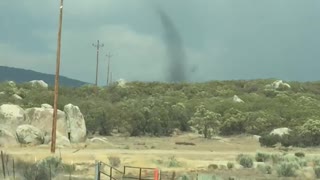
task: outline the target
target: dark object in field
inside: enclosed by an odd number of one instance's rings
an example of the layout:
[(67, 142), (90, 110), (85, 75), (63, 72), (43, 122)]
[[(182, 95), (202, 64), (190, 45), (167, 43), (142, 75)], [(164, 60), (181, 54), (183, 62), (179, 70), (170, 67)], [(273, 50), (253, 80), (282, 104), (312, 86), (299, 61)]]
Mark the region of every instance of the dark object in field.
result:
[(143, 145), (143, 146), (147, 144), (144, 142), (137, 142), (133, 144), (136, 145)]
[(195, 146), (195, 144), (191, 142), (175, 142), (176, 145), (190, 145)]

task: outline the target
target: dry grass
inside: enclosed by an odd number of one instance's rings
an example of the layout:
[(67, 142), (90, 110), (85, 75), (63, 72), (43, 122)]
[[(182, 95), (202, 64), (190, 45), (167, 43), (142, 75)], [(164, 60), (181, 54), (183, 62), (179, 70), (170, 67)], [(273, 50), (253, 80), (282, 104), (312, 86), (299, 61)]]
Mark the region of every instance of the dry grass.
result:
[[(84, 144), (78, 144), (71, 147), (61, 149), (57, 149), (56, 154), (61, 154), (64, 163), (76, 164), (76, 169), (84, 171), (86, 174), (93, 175), (94, 171), (93, 169), (95, 160), (99, 160), (108, 163), (108, 157), (119, 157), (121, 162), (121, 166), (126, 165), (144, 167), (157, 167), (164, 171), (175, 171), (179, 172), (186, 171), (206, 171), (209, 164), (214, 164), (227, 166), (227, 162), (233, 162), (235, 165), (231, 172), (237, 171), (235, 176), (240, 176), (244, 175), (249, 177), (250, 172), (254, 176), (260, 173), (256, 171), (244, 170), (235, 161), (237, 155), (242, 153), (249, 154), (253, 156), (258, 152), (264, 152), (273, 153), (280, 152), (275, 149), (268, 149), (260, 147), (258, 140), (254, 138), (246, 136), (241, 136), (225, 138), (219, 138), (211, 140), (204, 139), (191, 134), (186, 134), (181, 136), (175, 137), (152, 138), (146, 137), (141, 138), (127, 137), (107, 137), (109, 143), (103, 144), (96, 144), (92, 143)], [(42, 159), (51, 155), (49, 146), (41, 146), (37, 147), (7, 147), (2, 149), (18, 158), (22, 158), (27, 161), (36, 161)], [(168, 166), (168, 163), (160, 163), (159, 160), (165, 161), (173, 157), (182, 165), (174, 167)], [(318, 149), (313, 149), (296, 149), (307, 153), (320, 154)], [(176, 141), (191, 142), (196, 146), (175, 145)], [(214, 173), (223, 174), (225, 173), (230, 174), (230, 170), (219, 170)], [(72, 153), (79, 148), (79, 151)], [(265, 175), (260, 175), (264, 177)]]

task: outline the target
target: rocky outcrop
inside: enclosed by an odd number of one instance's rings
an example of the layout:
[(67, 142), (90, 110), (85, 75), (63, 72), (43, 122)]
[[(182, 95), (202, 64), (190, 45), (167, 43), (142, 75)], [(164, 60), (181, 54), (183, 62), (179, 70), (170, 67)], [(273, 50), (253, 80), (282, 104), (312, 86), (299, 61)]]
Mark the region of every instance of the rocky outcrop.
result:
[(29, 82), (33, 85), (31, 86), (36, 86), (44, 88), (48, 89), (46, 88), (48, 88), (48, 84), (42, 80), (33, 80)]
[(233, 102), (239, 103), (243, 103), (245, 102), (236, 95), (234, 95), (233, 100)]
[(17, 144), (16, 137), (9, 131), (8, 130), (1, 127), (0, 130), (0, 147), (8, 145), (12, 145)]
[(279, 128), (275, 129), (269, 133), (271, 134), (269, 135), (275, 135), (284, 136), (282, 135), (289, 134), (291, 130), (291, 129), (284, 127), (283, 128)]
[(278, 90), (279, 88), (283, 88), (281, 89), (285, 88), (289, 89), (292, 87), (287, 83), (285, 83), (281, 80), (277, 80), (275, 81), (271, 84), (266, 85), (266, 88), (269, 89)]
[[(59, 147), (66, 147), (70, 146), (70, 142), (68, 138), (67, 137), (62, 135), (58, 132), (57, 131), (56, 138), (56, 145)], [(52, 133), (48, 134), (44, 137), (44, 143), (47, 144), (51, 145), (51, 134)]]
[(48, 109), (52, 109), (53, 107), (49, 104), (41, 104), (41, 108)]
[[(52, 127), (53, 113), (53, 109), (51, 105), (47, 104), (42, 104), (41, 107), (27, 108), (29, 109), (24, 110), (20, 107), (16, 105), (8, 104), (4, 104), (0, 106), (0, 144), (7, 144), (13, 142), (17, 142), (24, 144), (43, 144), (41, 143), (49, 144), (51, 140)], [(66, 146), (70, 145), (70, 142), (74, 143), (85, 142), (86, 138), (86, 127), (84, 118), (78, 106), (76, 106), (69, 104), (64, 107), (64, 111), (58, 110), (57, 119), (57, 136), (56, 143), (62, 146)]]
[(86, 139), (86, 127), (84, 118), (78, 106), (75, 106), (71, 104), (68, 104), (64, 106), (64, 111), (66, 115), (66, 120), (67, 132), (70, 133), (70, 141), (73, 143), (84, 142)]
[(36, 145), (43, 144), (44, 142), (44, 132), (37, 128), (33, 126), (24, 124), (26, 125), (21, 125), (17, 127), (16, 132), (17, 139), (19, 143), (24, 144), (31, 144)]
[(14, 94), (11, 96), (15, 99), (19, 100), (24, 99), (22, 97), (16, 94)]
[[(53, 109), (46, 106), (45, 108), (40, 108), (34, 107), (36, 108), (30, 108), (25, 110), (26, 118), (26, 122), (31, 125), (40, 129), (46, 133), (51, 133), (52, 129), (53, 113)], [(67, 136), (67, 128), (65, 118), (65, 113), (62, 111), (58, 110), (57, 119), (57, 131), (60, 132), (63, 136)]]
[(18, 125), (25, 123), (25, 115), (24, 111), (20, 106), (11, 104), (4, 104), (0, 106), (0, 123), (1, 127), (5, 128), (8, 130), (12, 130), (14, 131)]
[(119, 79), (117, 82), (119, 87), (123, 87), (122, 88), (126, 87), (126, 83), (128, 83), (123, 79)]

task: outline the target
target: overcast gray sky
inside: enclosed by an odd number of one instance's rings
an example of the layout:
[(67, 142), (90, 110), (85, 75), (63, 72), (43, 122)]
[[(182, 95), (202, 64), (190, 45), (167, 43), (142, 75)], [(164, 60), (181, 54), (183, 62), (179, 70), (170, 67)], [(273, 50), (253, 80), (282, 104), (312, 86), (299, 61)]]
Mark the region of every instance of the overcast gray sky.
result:
[[(276, 78), (287, 80), (320, 80), (320, 10), (320, 0), (314, 0), (149, 0), (65, 0), (62, 39), (61, 74), (73, 78), (93, 83), (95, 79), (95, 63), (96, 52), (92, 44), (99, 40), (106, 45), (101, 50), (100, 61), (100, 84), (106, 84), (106, 51), (113, 53), (112, 68), (114, 79), (122, 78), (127, 80), (152, 81), (164, 81), (168, 74), (168, 60), (164, 36), (164, 30), (152, 4), (159, 4), (171, 18), (180, 33), (186, 53), (186, 70), (189, 81), (200, 81), (238, 79)], [(59, 0), (0, 0), (0, 65), (10, 66), (34, 70), (54, 74), (55, 66), (56, 41), (58, 26)]]

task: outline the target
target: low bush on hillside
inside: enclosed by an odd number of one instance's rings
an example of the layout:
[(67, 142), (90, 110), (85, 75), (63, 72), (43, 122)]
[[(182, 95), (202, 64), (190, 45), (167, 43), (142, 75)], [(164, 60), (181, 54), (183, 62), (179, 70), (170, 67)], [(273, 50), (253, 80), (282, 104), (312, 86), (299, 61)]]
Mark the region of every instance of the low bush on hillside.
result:
[(255, 158), (256, 161), (259, 162), (265, 162), (269, 160), (270, 159), (270, 155), (266, 153), (257, 152)]
[(261, 173), (266, 174), (272, 174), (272, 167), (269, 165), (263, 164), (259, 164), (257, 167), (257, 168)]
[(121, 163), (121, 161), (119, 157), (114, 156), (110, 156), (109, 158), (108, 156), (109, 164), (113, 167), (118, 167)]
[(254, 162), (252, 157), (248, 155), (243, 154), (239, 154), (241, 155), (238, 155), (237, 160), (241, 166), (242, 165), (244, 168), (252, 168), (253, 166), (253, 164)]
[(298, 169), (296, 165), (296, 164), (289, 162), (281, 162), (276, 168), (276, 170), (277, 174), (281, 177), (292, 177), (296, 176), (296, 170)]
[[(265, 80), (237, 81), (213, 81), (205, 83), (190, 83), (130, 82), (120, 85), (116, 82), (107, 87), (99, 88), (88, 86), (84, 86), (77, 88), (60, 87), (59, 94), (58, 108), (63, 109), (64, 105), (71, 103), (79, 107), (86, 121), (86, 126), (89, 134), (98, 133), (102, 135), (110, 135), (113, 130), (117, 129), (119, 133), (135, 136), (147, 135), (156, 136), (170, 136), (175, 129), (185, 132), (195, 129), (207, 138), (213, 137), (218, 134), (222, 135), (247, 134), (263, 135), (260, 141), (262, 146), (272, 147), (281, 140), (273, 136), (264, 136), (263, 134), (269, 133), (272, 129), (280, 127), (288, 127), (292, 129), (298, 129), (296, 136), (283, 137), (281, 143), (285, 146), (319, 146), (320, 125), (319, 120), (311, 118), (320, 117), (320, 113), (318, 109), (320, 89), (320, 82), (309, 82), (305, 83), (295, 82), (288, 82), (292, 88), (282, 88), (276, 89), (270, 86), (276, 79), (267, 79)], [(14, 103), (24, 108), (39, 107), (44, 103), (53, 104), (53, 87), (48, 89), (33, 87), (27, 83), (13, 85), (9, 83), (0, 83), (0, 103)], [(246, 103), (238, 103), (231, 101), (235, 94)], [(20, 95), (23, 99), (19, 100), (14, 98), (14, 94)]]
[(57, 176), (58, 174), (63, 173), (70, 174), (75, 171), (75, 166), (62, 163), (61, 159), (56, 157), (48, 157), (36, 163), (32, 163), (21, 160), (16, 161), (15, 163), (15, 167), (17, 174), (19, 174), (23, 177), (28, 180), (36, 180), (51, 179)]
[(268, 135), (270, 134), (262, 136), (259, 139), (259, 141), (262, 147), (263, 146), (268, 147), (272, 147), (278, 143), (280, 142), (281, 137), (278, 135)]

